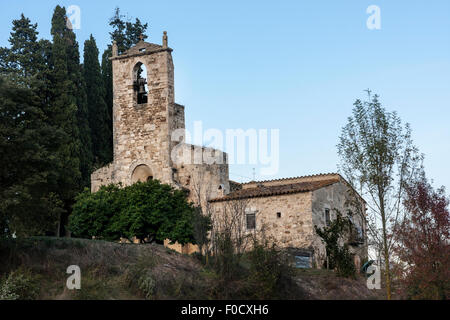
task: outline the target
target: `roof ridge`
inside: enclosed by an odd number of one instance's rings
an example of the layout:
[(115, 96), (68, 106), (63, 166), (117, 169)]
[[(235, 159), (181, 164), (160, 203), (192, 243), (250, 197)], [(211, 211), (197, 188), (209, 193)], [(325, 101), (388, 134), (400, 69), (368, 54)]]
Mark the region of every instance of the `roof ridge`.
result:
[(339, 180), (333, 179), (327, 179), (329, 180), (316, 181), (312, 181), (296, 182), (289, 184), (280, 185), (264, 186), (264, 185), (259, 187), (244, 189), (240, 189), (232, 192), (224, 196), (217, 198), (209, 200), (211, 202), (215, 202), (248, 198), (263, 197), (278, 195), (297, 193), (312, 191), (328, 186), (335, 183), (339, 182)]
[(255, 180), (247, 182), (243, 182), (241, 183), (242, 185), (249, 184), (258, 183), (271, 182), (287, 180), (290, 180), (302, 178), (307, 178), (323, 176), (332, 175), (339, 175), (340, 177), (340, 174), (336, 172), (331, 172), (329, 173), (323, 173), (308, 175), (299, 176), (282, 178), (273, 179), (265, 180)]

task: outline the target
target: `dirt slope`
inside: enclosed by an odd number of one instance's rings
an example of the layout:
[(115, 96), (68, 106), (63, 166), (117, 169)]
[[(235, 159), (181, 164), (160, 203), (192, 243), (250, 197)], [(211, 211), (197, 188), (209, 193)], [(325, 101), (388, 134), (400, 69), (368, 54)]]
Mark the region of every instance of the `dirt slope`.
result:
[[(0, 279), (5, 280), (12, 270), (19, 274), (26, 274), (37, 292), (37, 299), (215, 299), (214, 284), (217, 277), (212, 271), (205, 269), (199, 261), (190, 256), (180, 254), (157, 244), (138, 245), (134, 244), (122, 244), (102, 241), (64, 238), (40, 237), (20, 240), (4, 241), (0, 242)], [(336, 277), (333, 272), (325, 270), (297, 270), (296, 281), (300, 295), (306, 299), (375, 299), (382, 298), (381, 293), (368, 290), (362, 277), (357, 279), (344, 279)], [(81, 271), (81, 290), (68, 290), (66, 286), (67, 277), (71, 276), (65, 272), (70, 265), (78, 265)]]

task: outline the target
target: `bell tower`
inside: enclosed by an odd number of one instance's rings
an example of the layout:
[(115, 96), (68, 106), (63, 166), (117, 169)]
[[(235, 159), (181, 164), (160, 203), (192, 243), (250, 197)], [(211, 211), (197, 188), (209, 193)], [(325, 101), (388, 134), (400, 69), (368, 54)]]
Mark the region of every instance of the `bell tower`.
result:
[[(167, 33), (164, 31), (162, 45), (144, 42), (142, 36), (137, 44), (122, 54), (118, 55), (117, 44), (113, 43), (111, 59), (112, 63), (113, 85), (113, 126), (114, 180), (125, 185), (132, 183), (137, 179), (144, 180), (150, 178), (158, 179), (162, 182), (171, 184), (173, 180), (172, 164), (170, 156), (171, 148), (170, 136), (174, 121), (175, 106), (174, 99), (174, 68), (171, 55), (172, 49), (167, 46)], [(137, 174), (135, 170), (140, 170)]]

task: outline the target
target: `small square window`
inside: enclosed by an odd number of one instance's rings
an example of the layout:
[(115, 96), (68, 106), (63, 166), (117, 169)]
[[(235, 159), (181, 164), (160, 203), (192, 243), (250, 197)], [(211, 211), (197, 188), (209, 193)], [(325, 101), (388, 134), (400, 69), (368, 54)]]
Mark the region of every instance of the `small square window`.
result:
[(281, 218), (281, 212), (277, 212), (277, 218)]
[(254, 213), (250, 213), (246, 215), (246, 226), (248, 230), (252, 230), (255, 229), (256, 225), (256, 218)]

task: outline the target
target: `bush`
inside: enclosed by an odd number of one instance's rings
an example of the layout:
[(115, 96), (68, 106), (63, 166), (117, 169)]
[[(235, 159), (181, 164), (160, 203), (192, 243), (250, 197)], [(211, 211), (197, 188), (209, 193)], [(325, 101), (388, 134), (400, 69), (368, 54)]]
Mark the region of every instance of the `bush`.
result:
[(155, 292), (156, 287), (156, 283), (152, 275), (151, 271), (147, 271), (147, 272), (141, 275), (138, 280), (138, 287), (145, 297), (147, 299), (151, 299)]
[(181, 243), (195, 243), (192, 224), (194, 209), (187, 201), (185, 193), (166, 184), (162, 184), (157, 180), (151, 180), (145, 183), (141, 182), (122, 188), (116, 185), (102, 186), (98, 192), (90, 193), (87, 189), (76, 198), (76, 202), (69, 220), (69, 228), (73, 236), (87, 238), (93, 237), (108, 240), (117, 240), (122, 237), (131, 240), (134, 236), (142, 241), (163, 241), (167, 239)]
[(35, 277), (27, 270), (18, 269), (18, 270), (10, 272), (8, 276), (4, 280), (0, 282), (0, 300), (33, 300), (37, 298), (39, 294), (39, 287)]
[(226, 281), (230, 280), (234, 278), (239, 275), (238, 268), (239, 270), (239, 262), (240, 258), (235, 252), (235, 247), (229, 232), (217, 232), (215, 235), (215, 253), (213, 261), (214, 268), (221, 278)]
[(281, 298), (287, 286), (291, 285), (293, 281), (294, 270), (285, 253), (277, 248), (275, 244), (269, 245), (268, 242), (261, 242), (254, 240), (253, 248), (248, 254), (248, 258), (250, 263), (249, 274), (248, 278), (251, 289), (250, 293), (252, 298), (261, 299), (266, 299)]
[(347, 242), (345, 242), (351, 229), (351, 222), (347, 217), (343, 217), (338, 211), (335, 221), (334, 219), (329, 226), (321, 229), (315, 226), (315, 231), (322, 239), (326, 246), (327, 255), (331, 269), (336, 269), (339, 276), (346, 277), (354, 277), (356, 272), (355, 266), (352, 261), (352, 256), (349, 251)]

